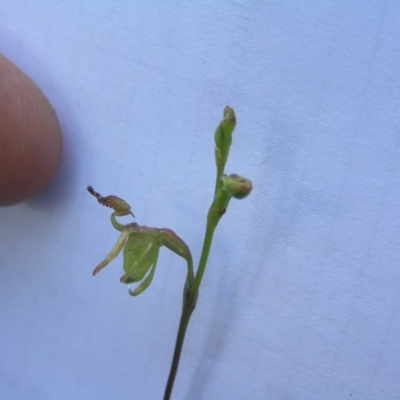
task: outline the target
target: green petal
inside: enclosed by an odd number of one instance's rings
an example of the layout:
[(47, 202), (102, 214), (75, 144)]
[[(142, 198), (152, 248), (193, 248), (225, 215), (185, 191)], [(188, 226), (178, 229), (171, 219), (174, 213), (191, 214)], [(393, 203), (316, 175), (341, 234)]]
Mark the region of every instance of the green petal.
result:
[(126, 281), (126, 276), (130, 277), (132, 281), (138, 281), (142, 279), (157, 259), (159, 254), (159, 245), (152, 234), (145, 232), (140, 232), (131, 235), (126, 242), (124, 249), (124, 261), (123, 268), (126, 274), (120, 279)]
[(93, 276), (94, 276), (101, 270), (108, 265), (110, 261), (116, 257), (119, 254), (123, 247), (128, 237), (131, 234), (132, 228), (128, 226), (124, 228), (116, 244), (112, 250), (100, 264), (95, 268), (93, 272)]
[(157, 260), (156, 260), (151, 269), (149, 274), (148, 275), (137, 288), (133, 291), (129, 290), (129, 294), (132, 296), (136, 296), (140, 294), (145, 290), (146, 290), (151, 283), (154, 275), (157, 263)]
[(162, 244), (172, 251), (186, 260), (192, 260), (191, 252), (190, 252), (189, 248), (183, 240), (170, 229), (166, 228), (158, 230), (161, 234)]

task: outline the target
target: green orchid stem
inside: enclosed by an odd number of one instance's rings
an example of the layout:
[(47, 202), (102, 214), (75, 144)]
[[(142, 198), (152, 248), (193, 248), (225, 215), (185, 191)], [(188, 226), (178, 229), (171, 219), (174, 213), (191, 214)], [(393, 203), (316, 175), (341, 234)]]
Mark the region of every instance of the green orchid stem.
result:
[(185, 296), (175, 347), (172, 363), (164, 395), (164, 400), (170, 400), (173, 387), (179, 364), (182, 349), (186, 332), (192, 313), (195, 309), (200, 286), (205, 270), (210, 251), (214, 233), (219, 221), (223, 215), (231, 197), (226, 192), (221, 190), (221, 182), (219, 173), (216, 183), (214, 200), (209, 210), (207, 217), (207, 224), (202, 251), (199, 263), (190, 292)]
[(215, 135), (215, 157), (217, 170), (214, 197), (213, 202), (208, 212), (206, 229), (200, 261), (195, 275), (192, 287), (187, 290), (185, 286), (183, 307), (179, 326), (172, 363), (164, 395), (164, 400), (170, 400), (173, 387), (178, 368), (183, 345), (187, 328), (192, 314), (196, 306), (200, 286), (205, 270), (210, 251), (214, 233), (219, 221), (224, 214), (232, 196), (224, 187), (221, 180), (223, 175), (229, 152), (232, 141), (231, 135), (236, 125), (236, 120), (234, 110), (228, 106), (224, 110), (224, 118), (217, 128)]
[(202, 252), (201, 256), (195, 277), (192, 290), (190, 297), (193, 297), (194, 301), (197, 301), (198, 293), (199, 289), (205, 270), (209, 254), (216, 225), (212, 225), (208, 222), (204, 240)]
[(173, 387), (179, 364), (181, 353), (188, 324), (194, 308), (185, 307), (182, 311), (178, 332), (175, 346), (173, 358), (167, 383), (164, 395), (164, 400), (169, 400), (172, 392)]
[(171, 395), (178, 368), (181, 354), (186, 332), (192, 313), (195, 308), (198, 296), (199, 288), (203, 277), (209, 254), (215, 229), (217, 225), (218, 221), (212, 222), (208, 220), (201, 256), (195, 277), (193, 285), (188, 297), (184, 301), (175, 347), (169, 375), (164, 395), (164, 400), (169, 400)]
[(173, 387), (179, 364), (182, 349), (186, 332), (192, 313), (196, 306), (200, 285), (204, 274), (208, 259), (215, 230), (221, 218), (224, 214), (231, 198), (231, 197), (222, 187), (221, 180), (219, 175), (216, 182), (214, 200), (209, 210), (207, 217), (207, 224), (200, 261), (194, 279), (194, 281), (189, 293), (185, 292), (183, 307), (177, 336), (173, 358), (169, 375), (164, 395), (164, 400), (170, 400)]

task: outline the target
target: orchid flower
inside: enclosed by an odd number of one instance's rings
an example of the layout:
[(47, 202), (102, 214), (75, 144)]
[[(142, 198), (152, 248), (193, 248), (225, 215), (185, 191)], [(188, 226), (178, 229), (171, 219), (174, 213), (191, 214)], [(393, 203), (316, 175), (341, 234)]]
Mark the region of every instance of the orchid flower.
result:
[(111, 223), (121, 234), (114, 247), (101, 263), (97, 265), (92, 274), (95, 275), (109, 264), (123, 249), (123, 265), (124, 275), (120, 278), (120, 282), (129, 285), (132, 283), (141, 281), (140, 285), (134, 290), (129, 289), (129, 294), (133, 296), (138, 295), (148, 288), (152, 281), (157, 264), (160, 248), (164, 246), (185, 259), (188, 267), (187, 285), (186, 289), (189, 293), (193, 279), (193, 266), (192, 257), (189, 249), (182, 239), (177, 236), (172, 230), (166, 228), (162, 229), (140, 226), (136, 223), (131, 223), (123, 225), (116, 220), (116, 216), (124, 216), (129, 214), (133, 215), (131, 208), (124, 200), (116, 196), (111, 196), (103, 197), (89, 185), (88, 190), (101, 204), (114, 209), (114, 211), (111, 216)]

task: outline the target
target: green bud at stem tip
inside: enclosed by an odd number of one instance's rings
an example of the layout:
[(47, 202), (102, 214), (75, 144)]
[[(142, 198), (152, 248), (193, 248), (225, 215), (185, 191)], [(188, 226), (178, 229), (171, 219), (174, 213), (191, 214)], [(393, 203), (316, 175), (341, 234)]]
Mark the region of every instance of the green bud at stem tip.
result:
[(232, 133), (235, 127), (236, 123), (236, 119), (234, 109), (228, 106), (224, 110), (223, 115), (223, 119), (219, 124), (215, 132), (214, 138), (215, 142), (215, 156), (218, 174), (222, 173), (229, 154), (230, 147), (232, 142)]
[(250, 180), (240, 176), (236, 174), (232, 174), (228, 176), (224, 174), (221, 178), (224, 187), (234, 198), (238, 199), (242, 199), (249, 195), (252, 190), (252, 183)]
[(232, 107), (226, 106), (223, 113), (224, 120), (233, 122), (233, 121), (237, 122), (236, 121), (235, 113)]

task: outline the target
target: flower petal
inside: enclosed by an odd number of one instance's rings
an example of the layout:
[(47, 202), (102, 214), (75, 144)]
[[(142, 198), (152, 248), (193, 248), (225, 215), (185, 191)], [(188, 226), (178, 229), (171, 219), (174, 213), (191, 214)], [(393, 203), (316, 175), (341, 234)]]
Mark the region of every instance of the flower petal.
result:
[(132, 229), (128, 225), (122, 232), (116, 244), (112, 250), (100, 264), (95, 268), (93, 272), (93, 276), (94, 276), (101, 270), (108, 265), (110, 261), (116, 257), (119, 254), (123, 247), (129, 235), (132, 231)]
[(129, 290), (129, 294), (132, 296), (136, 296), (140, 294), (145, 290), (146, 290), (151, 283), (154, 275), (157, 263), (157, 259), (156, 259), (148, 275), (136, 289), (132, 291), (133, 290)]

